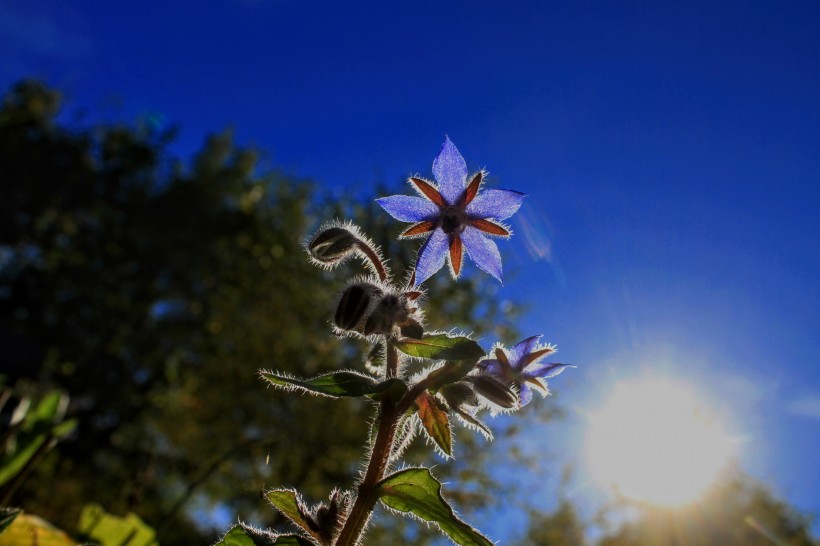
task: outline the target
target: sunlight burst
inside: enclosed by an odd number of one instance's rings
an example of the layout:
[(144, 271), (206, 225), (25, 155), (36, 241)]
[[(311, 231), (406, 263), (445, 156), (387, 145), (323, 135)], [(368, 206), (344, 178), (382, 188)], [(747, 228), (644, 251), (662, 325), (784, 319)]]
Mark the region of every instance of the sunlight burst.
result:
[(666, 379), (641, 379), (618, 383), (600, 409), (591, 415), (587, 443), (587, 456), (593, 476), (602, 485), (612, 487), (627, 497), (666, 506), (680, 505), (694, 500), (710, 484), (732, 456), (732, 445), (721, 424), (687, 385)]

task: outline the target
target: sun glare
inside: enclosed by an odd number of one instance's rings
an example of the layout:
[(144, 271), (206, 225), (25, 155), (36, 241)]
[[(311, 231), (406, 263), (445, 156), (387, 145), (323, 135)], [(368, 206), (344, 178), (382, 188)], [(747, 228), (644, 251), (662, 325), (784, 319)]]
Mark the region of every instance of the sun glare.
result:
[(591, 414), (587, 442), (587, 456), (591, 472), (597, 482), (633, 499), (666, 506), (676, 506), (692, 501), (705, 490), (732, 456), (732, 445), (722, 426), (689, 386), (666, 379), (641, 379), (618, 383), (600, 409)]

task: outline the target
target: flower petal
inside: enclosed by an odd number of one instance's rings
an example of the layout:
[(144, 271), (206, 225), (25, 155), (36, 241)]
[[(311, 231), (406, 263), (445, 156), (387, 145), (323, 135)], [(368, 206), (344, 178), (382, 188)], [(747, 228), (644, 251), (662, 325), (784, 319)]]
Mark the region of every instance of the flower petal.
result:
[(440, 229), (435, 229), (428, 239), (421, 247), (418, 253), (414, 276), (415, 274), (414, 284), (418, 285), (422, 283), (444, 266), (445, 261), (449, 248), (449, 237)]
[(525, 383), (523, 383), (518, 385), (519, 391), (519, 401), (520, 407), (527, 405), (532, 399), (533, 395), (532, 388)]
[(498, 220), (503, 220), (513, 215), (521, 205), (526, 194), (511, 190), (488, 189), (479, 193), (466, 207), (466, 211), (470, 217), (479, 218), (492, 218)]
[(513, 384), (516, 380), (516, 375), (515, 373), (506, 361), (506, 355), (504, 360), (500, 360), (492, 359), (483, 361), (478, 365), (485, 375), (490, 375), (507, 384)]
[(477, 229), (471, 226), (467, 226), (460, 236), (465, 248), (472, 261), (480, 268), (502, 282), (502, 264), (500, 254), (496, 245), (493, 241), (487, 238)]
[(493, 359), (489, 359), (481, 361), (478, 365), (485, 373), (489, 375), (493, 375), (499, 378), (503, 378), (505, 374), (505, 366), (501, 361)]
[(563, 372), (567, 368), (575, 366), (569, 364), (553, 363), (538, 363), (530, 365), (526, 368), (523, 374), (525, 377), (534, 378), (548, 379), (556, 376)]
[(397, 220), (405, 222), (418, 222), (435, 219), (439, 214), (439, 208), (434, 204), (424, 198), (411, 196), (398, 195), (377, 199), (377, 203), (388, 213)]
[(521, 371), (522, 366), (520, 366), (520, 363), (525, 356), (532, 352), (536, 348), (538, 341), (542, 336), (541, 335), (537, 335), (528, 338), (518, 343), (509, 350), (510, 361), (512, 365), (517, 371)]
[(447, 136), (445, 141), (439, 154), (434, 160), (432, 169), (439, 186), (439, 191), (449, 205), (456, 204), (464, 191), (466, 178), (468, 174), (465, 160)]

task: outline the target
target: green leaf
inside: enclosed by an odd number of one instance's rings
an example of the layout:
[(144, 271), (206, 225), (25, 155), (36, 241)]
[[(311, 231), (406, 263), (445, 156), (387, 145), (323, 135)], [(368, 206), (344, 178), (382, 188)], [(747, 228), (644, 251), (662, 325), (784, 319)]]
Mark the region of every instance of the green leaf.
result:
[(122, 517), (108, 513), (99, 505), (95, 503), (88, 503), (82, 508), (78, 524), (78, 530), (88, 538), (103, 546), (118, 546), (129, 541), (133, 544), (157, 546), (156, 533), (154, 529), (144, 522), (134, 513), (129, 513)]
[(378, 488), (381, 502), (390, 508), (402, 512), (409, 512), (423, 520), (434, 523), (456, 543), (462, 546), (493, 546), (493, 543), (473, 528), (458, 518), (441, 495), (441, 485), (426, 468), (411, 468), (396, 473), (379, 483)]
[(33, 436), (28, 436), (18, 439), (18, 444), (15, 452), (6, 454), (4, 457), (0, 457), (0, 487), (14, 478), (38, 452), (48, 440), (48, 435), (44, 433)]
[(313, 542), (297, 535), (278, 535), (257, 529), (241, 524), (235, 526), (226, 533), (221, 540), (213, 546), (316, 546)]
[(68, 397), (58, 391), (51, 391), (46, 393), (34, 409), (28, 413), (24, 422), (24, 428), (29, 429), (40, 423), (55, 423), (60, 421), (64, 417), (68, 402)]
[(4, 507), (0, 507), (0, 534), (8, 528), (14, 520), (22, 511), (18, 508)]
[(261, 371), (260, 376), (276, 387), (332, 397), (358, 397), (377, 394), (389, 390), (401, 388), (404, 384), (401, 380), (394, 378), (378, 383), (370, 377), (354, 371), (342, 371), (325, 374), (308, 379), (304, 379), (286, 376), (273, 372)]
[(452, 456), (452, 442), (451, 429), (447, 412), (441, 408), (435, 397), (424, 391), (416, 400), (417, 412), (422, 424), (428, 435), (438, 446), (445, 455)]
[(71, 419), (58, 424), (52, 429), (52, 434), (56, 439), (61, 440), (69, 435), (76, 429), (78, 422), (76, 419)]
[(272, 505), (296, 525), (312, 536), (317, 535), (318, 528), (307, 513), (306, 509), (294, 490), (290, 489), (275, 489), (266, 492), (265, 496)]
[(423, 339), (403, 339), (395, 344), (396, 348), (407, 355), (421, 358), (457, 360), (478, 359), (485, 355), (484, 350), (474, 341), (464, 336), (451, 337), (445, 334), (426, 335)]
[(468, 360), (448, 361), (441, 367), (432, 371), (427, 377), (429, 386), (428, 390), (434, 392), (444, 385), (456, 382), (460, 380), (476, 366), (477, 361), (473, 359)]

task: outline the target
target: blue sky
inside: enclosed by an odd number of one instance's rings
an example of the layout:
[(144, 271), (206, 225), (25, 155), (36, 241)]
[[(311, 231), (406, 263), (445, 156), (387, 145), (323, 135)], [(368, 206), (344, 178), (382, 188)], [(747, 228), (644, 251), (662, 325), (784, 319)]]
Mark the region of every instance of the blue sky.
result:
[[(449, 2), (341, 3), (282, 0), (231, 0), (212, 2), (0, 1), (0, 88), (24, 76), (37, 76), (64, 90), (71, 108), (87, 110), (89, 120), (133, 120), (146, 115), (181, 127), (174, 151), (187, 157), (208, 133), (232, 126), (238, 142), (270, 151), (269, 164), (333, 187), (360, 187), (396, 181), (416, 172), (426, 175), (446, 133), (456, 143), (471, 169), (488, 168), (492, 184), (529, 193), (526, 204), (512, 222), (516, 237), (501, 245), (508, 279), (496, 296), (531, 306), (521, 328), (558, 344), (562, 358), (582, 366), (553, 381), (558, 400), (571, 411), (567, 422), (521, 441), (535, 450), (549, 449), (559, 461), (578, 461), (584, 438), (585, 416), (616, 380), (652, 372), (690, 381), (726, 417), (746, 468), (767, 480), (800, 508), (820, 513), (820, 488), (812, 482), (820, 465), (820, 304), (817, 285), (820, 257), (820, 5), (815, 2)], [(575, 496), (594, 502), (580, 468)]]

